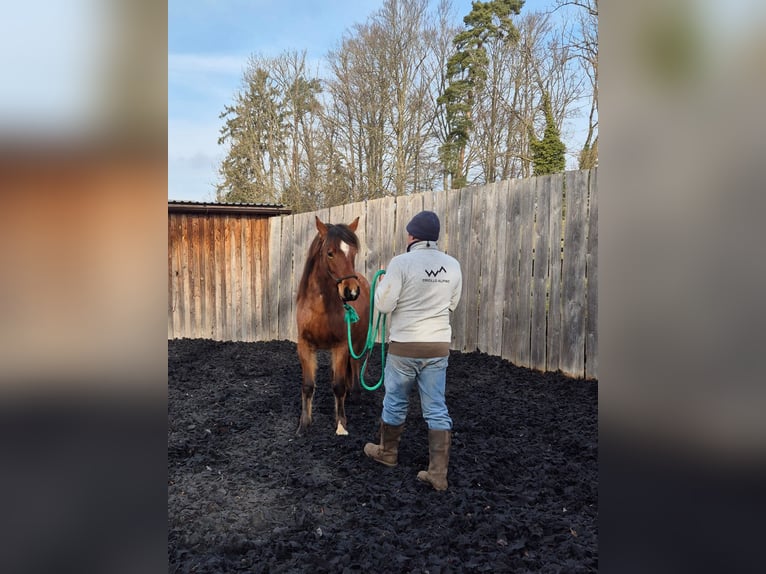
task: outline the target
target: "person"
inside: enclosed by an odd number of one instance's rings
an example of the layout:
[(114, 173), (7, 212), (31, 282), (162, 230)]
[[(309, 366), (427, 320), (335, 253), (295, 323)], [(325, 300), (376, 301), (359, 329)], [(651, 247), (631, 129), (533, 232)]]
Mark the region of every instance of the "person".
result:
[(428, 426), (429, 460), (428, 470), (418, 472), (417, 478), (439, 491), (446, 490), (452, 423), (445, 400), (446, 375), (451, 337), (450, 312), (454, 311), (460, 299), (462, 284), (462, 271), (458, 261), (437, 248), (441, 222), (433, 211), (421, 211), (407, 224), (408, 244), (406, 253), (394, 257), (376, 288), (373, 304), (380, 313), (389, 314), (389, 344), (384, 373), (384, 394), (381, 418), (379, 443), (366, 443), (364, 453), (374, 460), (387, 466), (397, 466), (398, 449), (409, 405), (409, 397), (416, 382), (419, 393), (423, 418)]

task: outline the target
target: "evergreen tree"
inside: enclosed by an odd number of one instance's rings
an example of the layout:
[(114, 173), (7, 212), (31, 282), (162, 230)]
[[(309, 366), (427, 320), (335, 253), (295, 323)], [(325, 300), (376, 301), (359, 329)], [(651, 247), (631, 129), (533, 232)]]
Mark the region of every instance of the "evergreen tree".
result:
[(596, 167), (598, 163), (598, 137), (596, 137), (592, 146), (586, 143), (580, 153), (579, 160), (579, 169), (590, 169)]
[(222, 180), (216, 187), (217, 201), (236, 202), (279, 202), (280, 196), (276, 183), (278, 164), (284, 148), (284, 116), (277, 91), (269, 81), (269, 73), (262, 69), (258, 68), (247, 74), (245, 90), (237, 94), (234, 106), (226, 106), (220, 118), (226, 120), (218, 144), (230, 143), (230, 150), (218, 169)]
[(543, 109), (545, 117), (545, 128), (542, 140), (537, 139), (534, 132), (530, 129), (530, 147), (533, 158), (533, 172), (535, 176), (556, 173), (564, 171), (566, 163), (565, 158), (566, 147), (562, 141), (553, 116), (549, 94), (544, 91), (543, 98)]
[(457, 34), (453, 42), (456, 51), (447, 63), (448, 85), (437, 101), (439, 105), (444, 105), (449, 129), (446, 140), (441, 146), (439, 152), (440, 159), (451, 180), (451, 188), (465, 187), (467, 180), (465, 163), (465, 150), (470, 138), (473, 122), (471, 116), (478, 94), (482, 88), (487, 76), (487, 68), (489, 61), (485, 45), (491, 40), (518, 41), (518, 32), (511, 19), (512, 14), (518, 15), (525, 0), (491, 0), (487, 2), (477, 1), (472, 2), (472, 10), (464, 19), (466, 28)]

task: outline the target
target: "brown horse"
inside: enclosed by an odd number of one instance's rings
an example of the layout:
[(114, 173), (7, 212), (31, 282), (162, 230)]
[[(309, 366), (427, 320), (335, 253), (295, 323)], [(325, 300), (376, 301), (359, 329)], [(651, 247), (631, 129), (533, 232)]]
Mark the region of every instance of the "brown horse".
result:
[(345, 413), (345, 400), (348, 392), (359, 388), (360, 361), (352, 358), (348, 346), (347, 324), (344, 319), (345, 315), (344, 302), (353, 307), (359, 317), (359, 321), (352, 324), (351, 330), (354, 349), (361, 351), (365, 343), (369, 318), (370, 286), (365, 277), (354, 270), (355, 260), (359, 247), (359, 242), (355, 233), (359, 220), (358, 216), (351, 224), (325, 224), (316, 216), (317, 233), (309, 249), (297, 296), (297, 319), (298, 335), (297, 350), (302, 369), (301, 405), (302, 409), (297, 435), (302, 435), (312, 422), (312, 404), (315, 386), (317, 364), (316, 353), (318, 349), (330, 349), (332, 356), (332, 385), (335, 401), (336, 435), (347, 435), (347, 421)]

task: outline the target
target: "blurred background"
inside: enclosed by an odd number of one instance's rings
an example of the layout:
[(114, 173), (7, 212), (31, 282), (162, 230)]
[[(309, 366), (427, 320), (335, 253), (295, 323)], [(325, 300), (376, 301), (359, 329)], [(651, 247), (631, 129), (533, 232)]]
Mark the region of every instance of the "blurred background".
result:
[(166, 262), (167, 6), (145, 0), (31, 0), (25, 3), (5, 3), (0, 21), (0, 431), (0, 497), (5, 511), (0, 519), (0, 561), (7, 572), (161, 572), (166, 570), (166, 339), (164, 333)]
[(759, 517), (764, 506), (763, 481), (766, 476), (766, 387), (761, 355), (766, 307), (766, 254), (760, 220), (766, 208), (762, 171), (766, 117), (762, 110), (766, 80), (766, 6), (762, 1), (738, 0), (723, 5), (705, 0), (650, 1), (637, 3), (603, 3), (600, 13), (600, 111), (601, 125), (599, 255), (600, 570), (622, 572), (757, 572)]
[(167, 27), (166, 6), (150, 2), (75, 0), (67, 3), (33, 0), (5, 7), (0, 42), (0, 69), (3, 79), (0, 94), (0, 191), (4, 209), (0, 210), (0, 265), (2, 269), (2, 319), (0, 330), (0, 392), (28, 392), (31, 388), (61, 383), (100, 391), (131, 381), (123, 391), (149, 390), (164, 392), (157, 384), (162, 378), (165, 351), (160, 333), (151, 329), (153, 318), (162, 325), (163, 296), (158, 286), (164, 276), (166, 175), (166, 47)]

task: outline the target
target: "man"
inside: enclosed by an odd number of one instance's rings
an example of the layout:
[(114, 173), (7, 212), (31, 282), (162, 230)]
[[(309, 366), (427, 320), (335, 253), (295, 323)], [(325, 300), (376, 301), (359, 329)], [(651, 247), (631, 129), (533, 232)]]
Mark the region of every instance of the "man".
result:
[(384, 374), (385, 392), (382, 411), (379, 444), (367, 443), (363, 449), (367, 456), (387, 466), (396, 466), (398, 457), (398, 447), (409, 405), (409, 396), (416, 382), (419, 392), (423, 416), (428, 425), (429, 455), (428, 470), (419, 472), (417, 478), (440, 491), (446, 490), (452, 423), (445, 401), (446, 374), (451, 337), (450, 312), (454, 310), (461, 296), (462, 274), (459, 262), (436, 247), (441, 225), (438, 217), (433, 211), (422, 211), (413, 217), (406, 227), (408, 238), (407, 252), (392, 259), (374, 294), (375, 307), (380, 313), (389, 314), (389, 345)]

